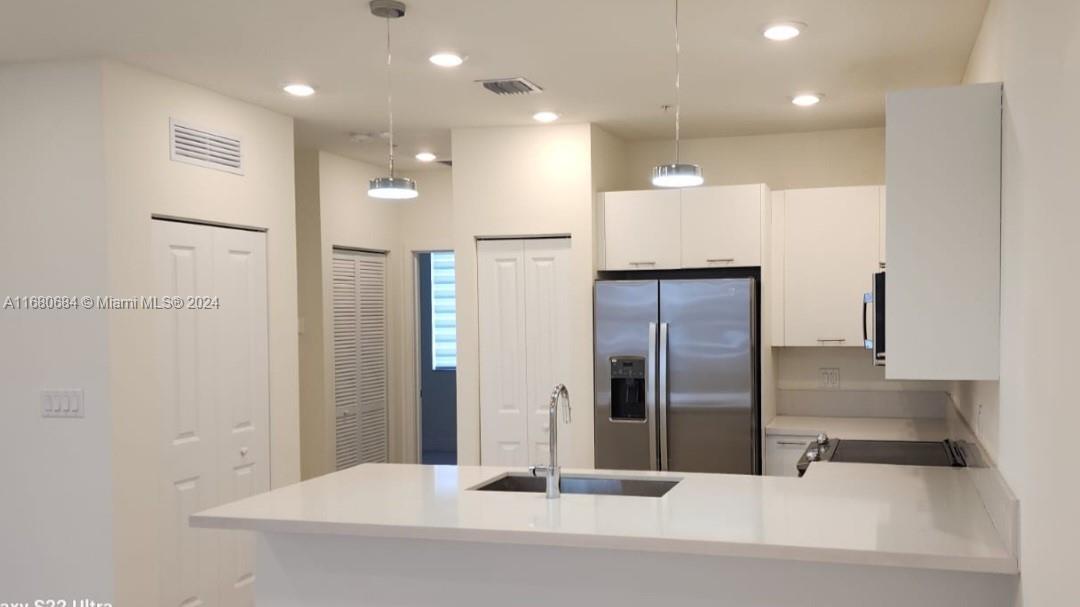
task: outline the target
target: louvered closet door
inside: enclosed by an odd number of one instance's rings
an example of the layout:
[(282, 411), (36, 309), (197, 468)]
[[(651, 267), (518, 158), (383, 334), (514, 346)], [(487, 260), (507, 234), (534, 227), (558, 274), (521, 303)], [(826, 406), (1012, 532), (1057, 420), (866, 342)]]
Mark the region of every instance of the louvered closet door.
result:
[(335, 250), (333, 254), (332, 281), (335, 430), (335, 468), (339, 470), (362, 463), (388, 461), (388, 390), (386, 300), (386, 258), (384, 254), (343, 250)]

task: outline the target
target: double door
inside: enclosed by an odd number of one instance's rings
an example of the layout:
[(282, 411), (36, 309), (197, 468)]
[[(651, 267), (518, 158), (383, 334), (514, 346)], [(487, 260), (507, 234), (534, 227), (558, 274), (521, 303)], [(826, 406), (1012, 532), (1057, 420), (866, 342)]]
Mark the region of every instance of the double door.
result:
[(595, 356), (594, 379), (595, 401), (595, 459), (598, 469), (656, 469), (692, 472), (757, 473), (760, 468), (756, 322), (756, 284), (752, 278), (684, 280), (597, 281), (595, 288)]
[[(549, 397), (555, 384), (569, 382), (570, 306), (570, 238), (543, 238), (539, 239), (485, 240), (477, 243), (481, 430), (481, 464), (517, 466), (546, 464), (548, 460), (549, 415), (548, 410)], [(558, 435), (561, 453), (569, 453), (570, 428), (562, 428)], [(567, 425), (561, 414), (557, 423)]]
[(153, 222), (153, 263), (157, 295), (185, 298), (183, 309), (145, 311), (156, 316), (155, 350), (158, 398), (147, 406), (160, 407), (161, 427), (159, 437), (161, 453), (159, 542), (160, 548), (160, 605), (171, 607), (194, 605), (230, 607), (253, 604), (254, 558), (253, 536), (246, 532), (193, 529), (187, 524), (190, 514), (269, 490), (269, 410), (267, 316), (266, 244), (265, 233), (157, 220)]

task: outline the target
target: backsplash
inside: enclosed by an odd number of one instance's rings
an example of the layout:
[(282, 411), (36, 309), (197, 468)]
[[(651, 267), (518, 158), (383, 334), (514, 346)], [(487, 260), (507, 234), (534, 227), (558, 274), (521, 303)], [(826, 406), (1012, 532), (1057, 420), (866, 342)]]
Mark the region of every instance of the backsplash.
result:
[(945, 416), (948, 382), (885, 380), (884, 368), (873, 366), (869, 353), (859, 348), (824, 348), (778, 348), (777, 394), (777, 413), (781, 415), (820, 416), (893, 417), (939, 418)]

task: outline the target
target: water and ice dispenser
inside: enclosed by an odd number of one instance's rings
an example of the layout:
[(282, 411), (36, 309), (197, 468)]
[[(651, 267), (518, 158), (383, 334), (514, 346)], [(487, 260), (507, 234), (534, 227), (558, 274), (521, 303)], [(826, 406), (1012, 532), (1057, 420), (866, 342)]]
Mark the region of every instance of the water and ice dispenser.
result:
[(611, 420), (641, 421), (646, 420), (646, 371), (645, 358), (638, 356), (618, 356), (610, 358)]

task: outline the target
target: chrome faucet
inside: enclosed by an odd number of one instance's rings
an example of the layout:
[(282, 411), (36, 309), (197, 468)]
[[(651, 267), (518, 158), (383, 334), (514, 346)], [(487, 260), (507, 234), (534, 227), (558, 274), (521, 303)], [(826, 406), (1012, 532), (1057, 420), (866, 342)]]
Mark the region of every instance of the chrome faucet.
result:
[(551, 499), (558, 498), (560, 494), (560, 469), (558, 463), (557, 449), (558, 421), (558, 406), (561, 398), (565, 400), (565, 423), (571, 423), (571, 406), (568, 391), (564, 384), (559, 383), (555, 386), (551, 394), (549, 402), (549, 454), (550, 460), (548, 466), (532, 466), (528, 469), (534, 477), (539, 473), (545, 474), (546, 480), (546, 498)]

